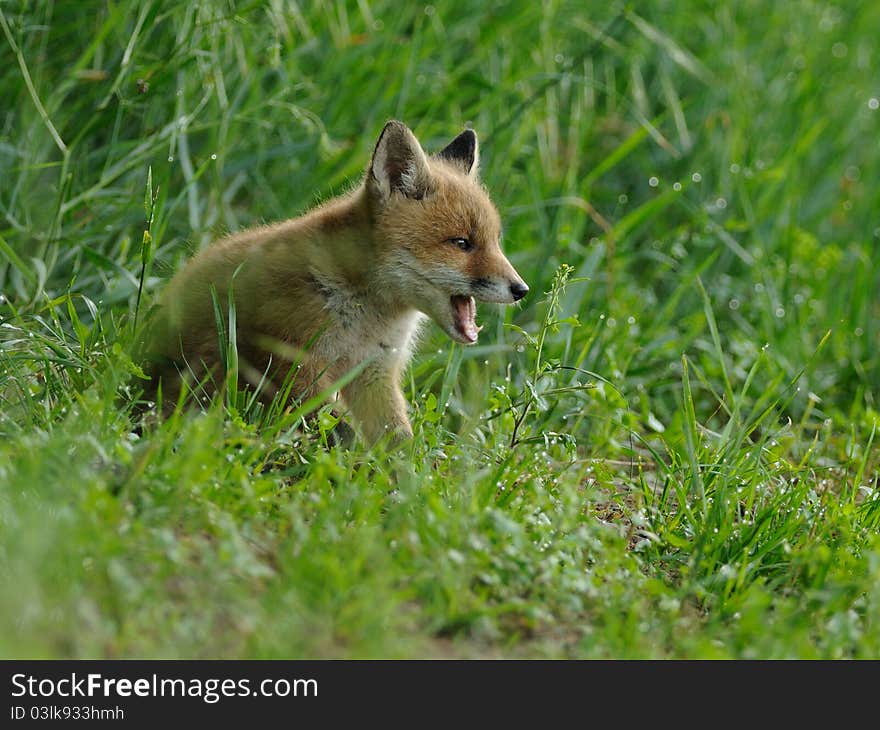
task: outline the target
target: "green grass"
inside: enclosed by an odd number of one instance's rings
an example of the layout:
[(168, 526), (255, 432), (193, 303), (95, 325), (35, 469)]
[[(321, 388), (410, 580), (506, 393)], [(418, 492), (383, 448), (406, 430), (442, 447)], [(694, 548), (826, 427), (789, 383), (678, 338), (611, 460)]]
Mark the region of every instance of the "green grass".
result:
[[(880, 188), (878, 49), (880, 6), (870, 3), (623, 3), (440, 2), (427, 6), (382, 2), (96, 2), (0, 0), (0, 561), (0, 655), (8, 657), (876, 657), (880, 654), (880, 519), (877, 398), (880, 394)], [(505, 249), (533, 292), (518, 309), (480, 305), (481, 344), (462, 350), (433, 327), (406, 377), (416, 437), (402, 453), (327, 447), (328, 407), (305, 434), (290, 414), (251, 414), (237, 392), (225, 393), (202, 413), (179, 414), (136, 434), (132, 410), (140, 385), (133, 320), (145, 318), (165, 280), (195, 251), (229, 230), (295, 215), (356, 181), (386, 118), (407, 120), (429, 149), (437, 149), (469, 122), (481, 137), (482, 175), (505, 219)]]

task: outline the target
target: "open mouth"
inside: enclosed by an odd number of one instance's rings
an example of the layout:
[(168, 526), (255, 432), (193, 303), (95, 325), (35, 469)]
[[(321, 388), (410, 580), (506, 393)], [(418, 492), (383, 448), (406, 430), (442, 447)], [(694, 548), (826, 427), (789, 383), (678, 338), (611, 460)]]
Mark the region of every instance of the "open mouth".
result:
[(475, 301), (473, 297), (467, 296), (455, 295), (450, 298), (452, 308), (454, 327), (456, 333), (464, 344), (472, 344), (477, 341), (478, 335), (482, 328), (477, 326), (475, 321), (476, 311)]

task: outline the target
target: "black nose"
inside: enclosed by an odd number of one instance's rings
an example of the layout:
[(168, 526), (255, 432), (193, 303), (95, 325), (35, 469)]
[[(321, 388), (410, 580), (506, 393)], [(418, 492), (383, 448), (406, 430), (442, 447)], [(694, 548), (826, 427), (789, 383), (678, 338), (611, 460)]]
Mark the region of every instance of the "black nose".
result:
[(521, 282), (516, 282), (518, 283), (511, 284), (510, 289), (512, 295), (515, 301), (522, 299), (529, 291), (529, 287), (525, 283)]

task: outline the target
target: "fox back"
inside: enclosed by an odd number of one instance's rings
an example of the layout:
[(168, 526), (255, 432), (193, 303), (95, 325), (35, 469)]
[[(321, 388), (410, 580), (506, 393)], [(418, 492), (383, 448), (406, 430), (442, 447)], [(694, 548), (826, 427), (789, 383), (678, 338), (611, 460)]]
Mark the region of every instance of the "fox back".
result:
[(217, 332), (215, 298), (223, 313), (234, 301), (240, 378), (261, 390), (261, 398), (271, 399), (288, 386), (293, 396), (301, 400), (332, 388), (335, 382), (346, 379), (338, 394), (364, 438), (371, 443), (390, 433), (397, 439), (412, 435), (400, 381), (425, 314), (456, 341), (469, 346), (478, 340), (475, 300), (508, 304), (523, 297), (529, 289), (500, 250), (501, 219), (478, 177), (478, 139), (467, 129), (436, 155), (427, 156), (410, 130), (402, 122), (389, 121), (382, 130), (364, 179), (351, 193), (333, 199), (298, 218), (237, 233), (202, 250), (172, 279), (161, 299), (147, 343), (154, 391), (160, 382), (166, 410), (176, 402), (182, 380), (208, 390), (217, 388), (225, 377)]

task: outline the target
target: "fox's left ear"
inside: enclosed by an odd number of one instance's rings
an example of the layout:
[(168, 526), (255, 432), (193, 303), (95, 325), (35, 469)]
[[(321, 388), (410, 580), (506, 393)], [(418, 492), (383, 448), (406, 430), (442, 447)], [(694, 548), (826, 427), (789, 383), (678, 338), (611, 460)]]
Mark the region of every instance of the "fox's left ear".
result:
[(383, 201), (387, 201), (393, 192), (399, 193), (409, 198), (420, 199), (429, 191), (431, 182), (427, 158), (418, 141), (410, 129), (400, 121), (392, 120), (385, 125), (374, 150), (369, 172), (369, 181), (380, 196)]
[(466, 129), (455, 138), (442, 150), (436, 156), (459, 167), (466, 174), (475, 178), (478, 169), (479, 157), (478, 141), (474, 130)]

